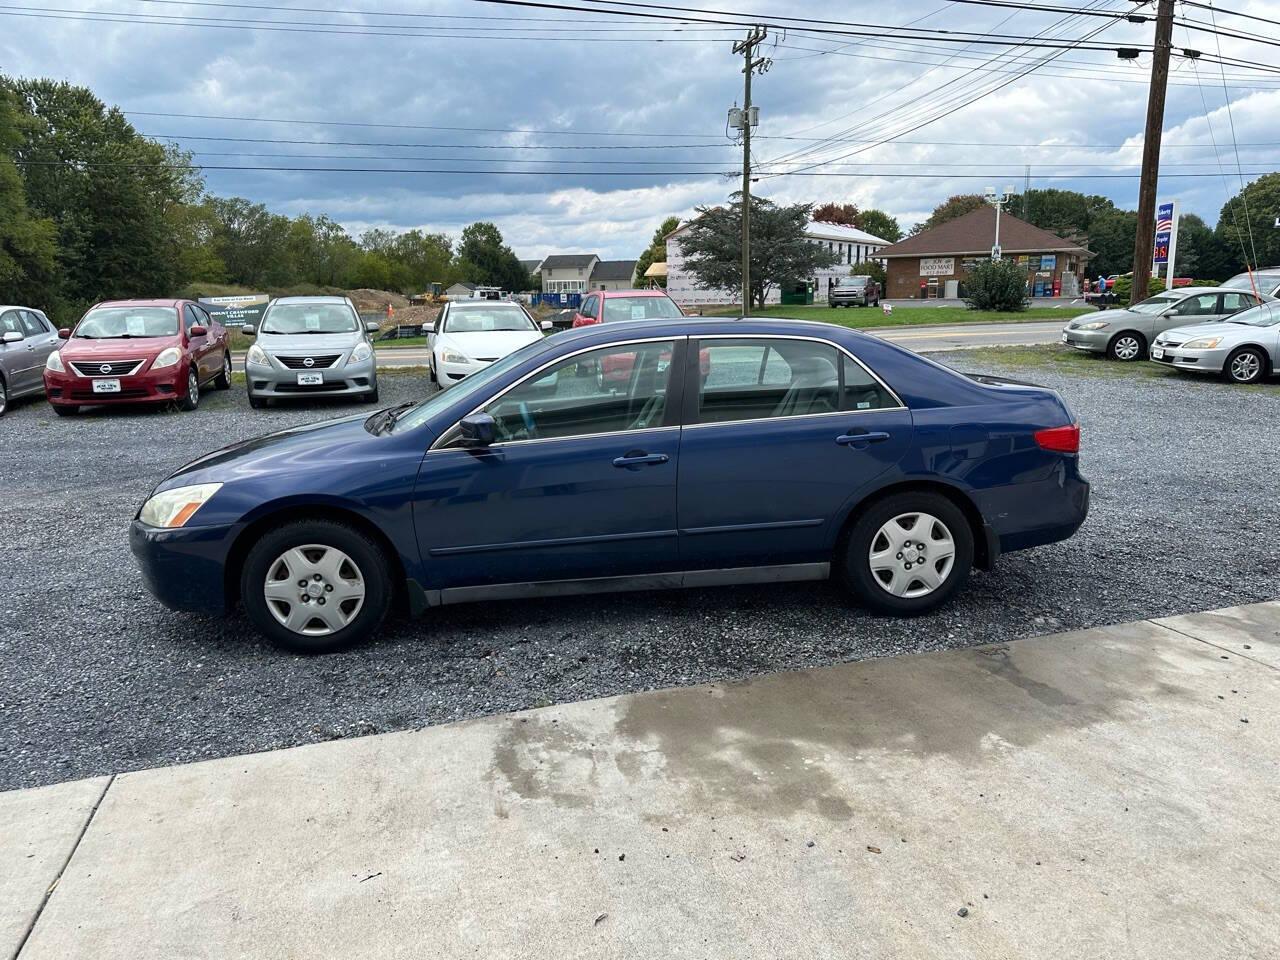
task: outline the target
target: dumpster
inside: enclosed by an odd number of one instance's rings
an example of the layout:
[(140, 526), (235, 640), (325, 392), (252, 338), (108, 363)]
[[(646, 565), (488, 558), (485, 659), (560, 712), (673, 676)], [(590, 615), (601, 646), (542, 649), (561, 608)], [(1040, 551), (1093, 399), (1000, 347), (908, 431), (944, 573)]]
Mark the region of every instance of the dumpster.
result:
[(812, 282), (807, 280), (801, 280), (782, 284), (780, 290), (780, 302), (784, 305), (801, 305), (814, 303), (814, 286)]

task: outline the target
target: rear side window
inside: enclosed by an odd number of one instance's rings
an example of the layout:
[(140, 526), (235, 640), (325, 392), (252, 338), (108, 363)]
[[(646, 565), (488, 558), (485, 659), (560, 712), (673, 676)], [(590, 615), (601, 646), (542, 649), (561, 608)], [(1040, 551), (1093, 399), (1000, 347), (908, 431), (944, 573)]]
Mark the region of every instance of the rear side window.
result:
[(1232, 313), (1253, 307), (1259, 302), (1252, 294), (1240, 293), (1227, 293), (1223, 295), (1223, 305), (1222, 312), (1227, 313)]
[(898, 400), (859, 364), (842, 354), (842, 397), (841, 410), (863, 410), (893, 408), (899, 406)]

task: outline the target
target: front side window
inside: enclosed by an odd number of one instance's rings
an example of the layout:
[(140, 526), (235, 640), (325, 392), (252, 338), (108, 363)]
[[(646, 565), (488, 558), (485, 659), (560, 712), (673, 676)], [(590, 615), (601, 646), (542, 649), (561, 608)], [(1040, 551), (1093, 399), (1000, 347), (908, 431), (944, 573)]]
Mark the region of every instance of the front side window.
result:
[(172, 337), (178, 334), (179, 313), (172, 307), (103, 307), (90, 310), (76, 328), (75, 337), (86, 339), (102, 339)]
[(192, 327), (200, 324), (201, 322), (194, 309), (188, 304), (184, 309), (184, 329), (189, 333)]
[(698, 423), (718, 423), (823, 414), (846, 410), (878, 409), (899, 406), (897, 400), (859, 365), (849, 360), (832, 345), (820, 341), (746, 338), (703, 341), (700, 346), (701, 385), (698, 402)]
[(661, 426), (665, 415), (667, 390), (672, 366), (673, 341), (666, 341), (610, 346), (570, 357), (524, 381), (483, 408), (495, 419), (495, 439), (501, 442), (547, 439), (632, 431)]
[(1210, 316), (1216, 314), (1218, 294), (1205, 294), (1187, 298), (1177, 305), (1172, 312), (1179, 316)]
[(20, 317), (17, 311), (9, 311), (0, 316), (0, 335), (8, 333), (16, 333), (25, 338), (26, 334)]
[(666, 296), (652, 296), (648, 297), (613, 297), (604, 299), (604, 309), (603, 322), (672, 318), (678, 318), (684, 316), (679, 308)]
[(277, 303), (269, 307), (262, 322), (259, 333), (293, 335), (347, 333), (359, 331), (358, 318), (352, 309), (343, 303)]
[(40, 318), (30, 311), (23, 311), (21, 314), (21, 322), (28, 336), (39, 336), (48, 332), (45, 328)]

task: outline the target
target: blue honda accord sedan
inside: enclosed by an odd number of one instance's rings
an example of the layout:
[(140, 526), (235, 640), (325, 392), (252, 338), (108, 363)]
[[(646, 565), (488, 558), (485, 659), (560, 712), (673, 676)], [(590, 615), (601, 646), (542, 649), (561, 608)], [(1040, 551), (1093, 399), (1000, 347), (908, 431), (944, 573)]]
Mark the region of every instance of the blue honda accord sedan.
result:
[(834, 578), (853, 599), (878, 612), (910, 615), (936, 608), (961, 588), (973, 566), (989, 570), (1001, 554), (1068, 538), (1086, 518), (1090, 488), (1078, 471), (1079, 427), (1055, 391), (999, 378), (964, 375), (879, 339), (832, 325), (790, 320), (670, 320), (599, 324), (539, 339), (423, 402), (302, 427), (233, 445), (190, 463), (158, 485), (131, 525), (131, 544), (150, 591), (171, 608), (217, 614), (240, 602), (263, 635), (284, 649), (312, 653), (337, 650), (372, 636), (395, 604), (418, 616), (441, 604), (500, 598)]

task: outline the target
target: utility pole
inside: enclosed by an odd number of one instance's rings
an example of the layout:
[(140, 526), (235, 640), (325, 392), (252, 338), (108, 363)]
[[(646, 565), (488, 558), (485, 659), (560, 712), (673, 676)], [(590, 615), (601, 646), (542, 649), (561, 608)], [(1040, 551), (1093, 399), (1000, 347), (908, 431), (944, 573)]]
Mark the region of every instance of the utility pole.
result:
[(755, 26), (744, 40), (734, 44), (733, 53), (744, 55), (744, 105), (735, 124), (735, 110), (730, 110), (730, 126), (740, 126), (743, 136), (742, 217), (742, 316), (749, 316), (751, 303), (749, 258), (750, 254), (749, 231), (750, 209), (750, 144), (751, 130), (758, 122), (758, 108), (753, 108), (751, 102), (751, 76), (758, 70), (763, 74), (772, 62), (766, 58), (755, 58), (755, 49), (764, 41), (767, 32), (763, 26)]
[(1157, 9), (1154, 48), (1144, 140), (1134, 255), (1131, 303), (1136, 303), (1147, 298), (1153, 258), (1154, 231), (1161, 142), (1170, 56), (1174, 6), (1173, 0), (1159, 0)]

